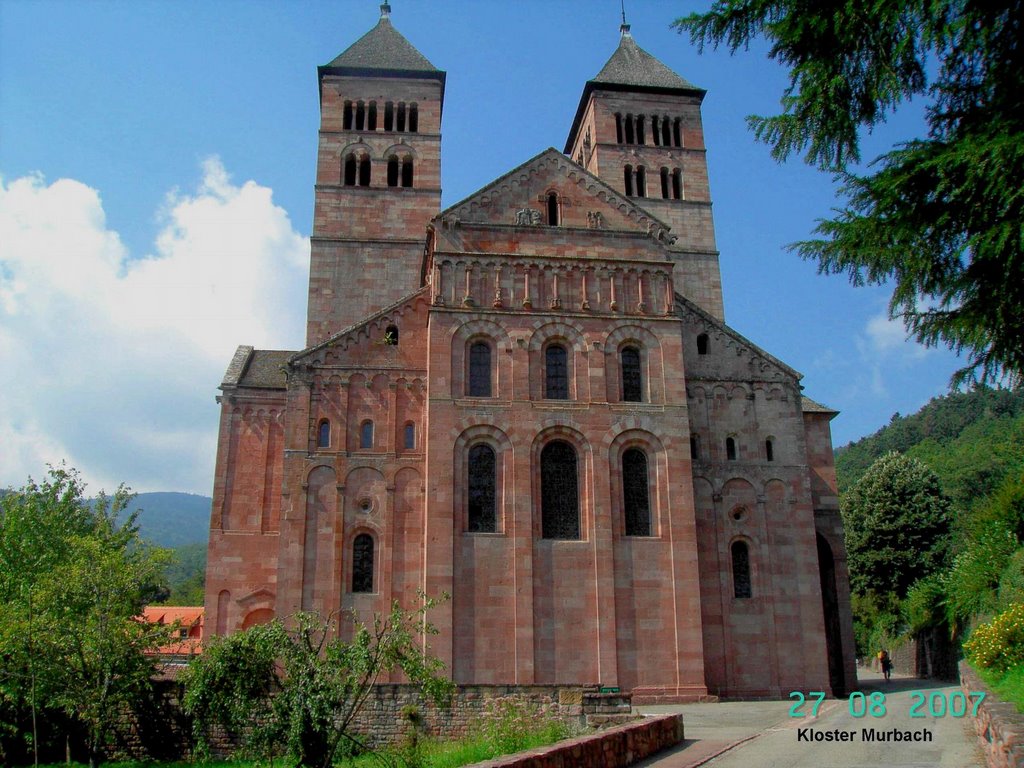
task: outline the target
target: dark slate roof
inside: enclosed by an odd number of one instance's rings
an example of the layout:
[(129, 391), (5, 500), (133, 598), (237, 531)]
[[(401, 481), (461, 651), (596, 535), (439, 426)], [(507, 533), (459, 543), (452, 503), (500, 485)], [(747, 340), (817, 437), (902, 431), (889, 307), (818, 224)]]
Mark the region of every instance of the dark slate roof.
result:
[(836, 415), (840, 412), (816, 402), (807, 396), (802, 396), (802, 411), (806, 413), (818, 413)]
[(410, 42), (393, 27), (387, 13), (383, 13), (377, 25), (327, 65), (331, 69), (337, 68), (413, 72), (439, 72)]
[(291, 351), (263, 350), (256, 350), (248, 346), (239, 346), (222, 383), (222, 387), (238, 387), (272, 389), (286, 389), (286, 380), (285, 369), (288, 359), (295, 353)]
[(639, 47), (629, 31), (628, 27), (624, 27), (618, 48), (594, 79), (594, 83), (624, 85), (647, 88), (661, 88), (695, 90), (695, 86), (682, 78), (653, 56)]

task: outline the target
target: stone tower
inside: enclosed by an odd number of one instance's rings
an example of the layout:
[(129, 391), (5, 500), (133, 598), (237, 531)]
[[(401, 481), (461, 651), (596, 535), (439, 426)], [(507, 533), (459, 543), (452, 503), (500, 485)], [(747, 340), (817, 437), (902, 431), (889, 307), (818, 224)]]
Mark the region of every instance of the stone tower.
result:
[(440, 210), (440, 127), (446, 74), (437, 69), (391, 25), (388, 4), (383, 4), (378, 24), (330, 63), (318, 68), (321, 110), (307, 323), (307, 344), (311, 346), (408, 294), (419, 286), (426, 224)]
[(586, 83), (564, 150), (571, 158), (672, 228), (676, 287), (686, 297), (718, 319), (724, 319), (721, 282), (714, 231), (700, 106), (706, 91), (691, 84), (637, 45), (627, 25), (622, 26), (619, 46), (597, 76)]

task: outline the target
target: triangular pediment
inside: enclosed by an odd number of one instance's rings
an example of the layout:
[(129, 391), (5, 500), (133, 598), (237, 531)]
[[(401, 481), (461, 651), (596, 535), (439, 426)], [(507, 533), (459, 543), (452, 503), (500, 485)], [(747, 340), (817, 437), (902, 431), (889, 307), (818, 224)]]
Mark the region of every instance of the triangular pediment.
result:
[(439, 230), (477, 225), (527, 228), (548, 226), (548, 195), (553, 191), (558, 197), (558, 226), (563, 228), (600, 230), (648, 236), (657, 241), (670, 243), (669, 225), (656, 217), (554, 148), (549, 148), (444, 211), (435, 218), (435, 227)]

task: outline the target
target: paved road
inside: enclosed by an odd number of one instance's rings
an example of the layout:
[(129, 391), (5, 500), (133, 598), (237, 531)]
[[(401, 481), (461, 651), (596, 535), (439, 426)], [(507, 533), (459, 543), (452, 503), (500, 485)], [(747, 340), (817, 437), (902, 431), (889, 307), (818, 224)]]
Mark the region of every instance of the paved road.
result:
[[(853, 717), (848, 700), (825, 700), (815, 717), (791, 718), (789, 712), (792, 702), (735, 702), (639, 708), (644, 712), (683, 712), (687, 741), (682, 747), (640, 764), (644, 768), (691, 768), (706, 765), (710, 768), (975, 768), (985, 765), (967, 719), (950, 716), (911, 718), (912, 691), (922, 691), (926, 700), (934, 694), (936, 708), (960, 687), (899, 676), (886, 683), (881, 676), (859, 668), (862, 691), (869, 695), (875, 691), (885, 694), (885, 715)], [(894, 731), (915, 734), (926, 741), (877, 742), (865, 740), (865, 730), (876, 736)], [(803, 711), (810, 714), (810, 704)]]

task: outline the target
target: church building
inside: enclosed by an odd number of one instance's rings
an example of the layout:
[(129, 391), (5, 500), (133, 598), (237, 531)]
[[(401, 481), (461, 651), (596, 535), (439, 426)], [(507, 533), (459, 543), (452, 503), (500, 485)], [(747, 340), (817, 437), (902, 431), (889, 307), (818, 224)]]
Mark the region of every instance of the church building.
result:
[(415, 608), (420, 594), (452, 596), (428, 616), (439, 631), (429, 644), (457, 684), (594, 684), (632, 691), (634, 702), (695, 701), (708, 696), (783, 697), (793, 690), (845, 693), (856, 685), (848, 581), (829, 424), (835, 412), (801, 395), (800, 374), (726, 325), (700, 112), (704, 93), (638, 46), (625, 24), (618, 47), (596, 77), (585, 83), (563, 150), (547, 149), (446, 210), (441, 208), (441, 120), (446, 78), (393, 27), (386, 3), (376, 26), (318, 72), (321, 109), (305, 349), (292, 352), (239, 346), (224, 376), (207, 573), (206, 631), (222, 635), (298, 611), (386, 613), (394, 601)]

